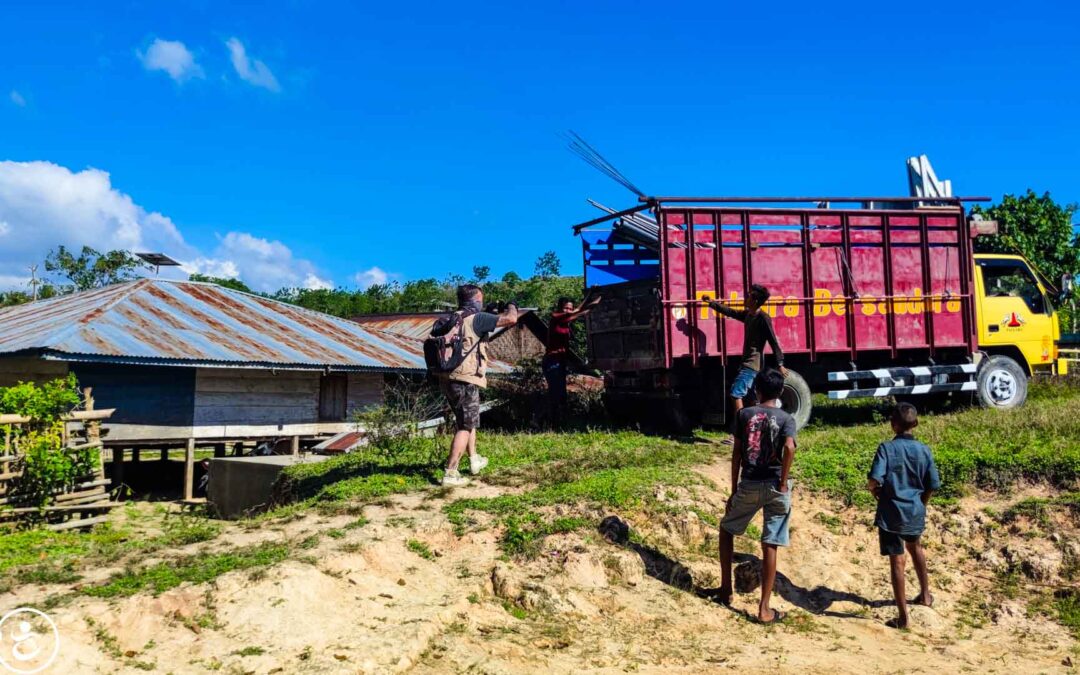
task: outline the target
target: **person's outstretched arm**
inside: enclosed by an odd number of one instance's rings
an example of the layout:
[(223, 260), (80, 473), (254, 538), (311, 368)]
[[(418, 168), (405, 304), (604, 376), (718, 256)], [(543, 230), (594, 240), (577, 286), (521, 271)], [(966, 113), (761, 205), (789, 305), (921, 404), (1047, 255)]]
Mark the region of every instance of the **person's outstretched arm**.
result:
[(502, 327), (514, 325), (518, 322), (519, 316), (519, 311), (517, 305), (510, 302), (505, 311), (497, 315), (498, 317), (496, 327)]
[(711, 309), (724, 316), (741, 321), (745, 321), (747, 317), (747, 311), (737, 309), (706, 296), (703, 299)]

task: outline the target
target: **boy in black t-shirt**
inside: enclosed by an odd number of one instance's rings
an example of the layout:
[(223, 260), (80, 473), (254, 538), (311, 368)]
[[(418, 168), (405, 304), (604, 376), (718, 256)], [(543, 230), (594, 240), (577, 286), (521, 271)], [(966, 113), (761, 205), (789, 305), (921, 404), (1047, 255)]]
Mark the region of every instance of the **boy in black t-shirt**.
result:
[(751, 520), (759, 510), (763, 512), (762, 545), (761, 596), (757, 616), (760, 623), (774, 623), (783, 619), (784, 613), (770, 609), (769, 605), (776, 574), (777, 546), (788, 546), (791, 499), (789, 474), (795, 450), (796, 425), (794, 419), (780, 408), (780, 397), (784, 387), (784, 375), (771, 368), (758, 374), (753, 384), (760, 404), (740, 410), (737, 417), (732, 458), (732, 491), (720, 528), (720, 558), (722, 570), (722, 583), (718, 600), (729, 605), (732, 595), (732, 562), (735, 536), (743, 534)]

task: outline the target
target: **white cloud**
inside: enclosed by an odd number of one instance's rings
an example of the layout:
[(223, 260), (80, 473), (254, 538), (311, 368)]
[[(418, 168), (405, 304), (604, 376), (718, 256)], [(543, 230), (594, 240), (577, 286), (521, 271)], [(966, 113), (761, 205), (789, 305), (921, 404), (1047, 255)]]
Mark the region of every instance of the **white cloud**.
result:
[(230, 53), (231, 61), (238, 76), (243, 80), (254, 86), (265, 88), (273, 92), (279, 92), (281, 89), (278, 81), (267, 65), (263, 61), (249, 57), (244, 46), (235, 36), (225, 42)]
[(18, 91), (13, 89), (8, 96), (13, 104), (19, 107), (26, 107), (27, 102), (24, 96)]
[(158, 39), (154, 40), (145, 53), (137, 53), (145, 69), (149, 71), (159, 70), (166, 72), (175, 82), (182, 82), (192, 78), (200, 78), (204, 75), (203, 70), (196, 62), (194, 56), (183, 42)]
[(48, 251), (61, 244), (74, 249), (87, 244), (98, 250), (161, 251), (182, 262), (182, 269), (163, 268), (160, 275), (185, 278), (188, 273), (199, 272), (213, 276), (239, 278), (256, 290), (273, 291), (284, 286), (325, 287), (331, 286), (311, 261), (295, 257), (286, 244), (235, 231), (221, 237), (214, 251), (208, 255), (186, 242), (179, 229), (167, 216), (147, 210), (135, 203), (131, 197), (113, 187), (108, 173), (91, 168), (76, 172), (49, 162), (22, 162), (0, 161), (0, 276), (0, 289), (24, 287), (29, 265), (41, 263)]
[(221, 238), (212, 257), (198, 257), (184, 264), (184, 270), (189, 273), (199, 273), (215, 276), (239, 278), (256, 290), (270, 292), (286, 287), (321, 288), (331, 288), (333, 283), (320, 277), (313, 263), (307, 260), (295, 258), (290, 248), (279, 241), (262, 238), (243, 232), (230, 232)]
[(368, 269), (360, 271), (355, 274), (353, 278), (361, 289), (365, 289), (375, 285), (382, 285), (387, 283), (391, 276), (385, 271), (377, 266), (374, 266)]

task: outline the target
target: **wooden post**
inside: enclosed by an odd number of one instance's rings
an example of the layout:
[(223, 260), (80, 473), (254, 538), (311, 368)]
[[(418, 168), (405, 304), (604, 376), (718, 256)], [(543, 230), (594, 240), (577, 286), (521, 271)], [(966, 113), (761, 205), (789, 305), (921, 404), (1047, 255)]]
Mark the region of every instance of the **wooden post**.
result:
[(140, 454), (140, 448), (136, 447), (132, 449), (132, 462), (135, 464), (139, 464), (141, 459)]
[(191, 500), (193, 496), (194, 463), (195, 453), (195, 438), (188, 438), (185, 454), (184, 489), (184, 500)]
[(124, 476), (124, 456), (125, 450), (121, 447), (115, 447), (111, 449), (112, 461), (112, 474), (113, 488), (119, 487), (123, 484)]
[(160, 461), (165, 462), (169, 461), (169, 448), (164, 448), (160, 450)]
[(294, 457), (299, 455), (300, 441), (300, 436), (293, 436), (291, 440), (291, 453)]
[(221, 458), (226, 456), (226, 444), (222, 443), (214, 444), (214, 458)]

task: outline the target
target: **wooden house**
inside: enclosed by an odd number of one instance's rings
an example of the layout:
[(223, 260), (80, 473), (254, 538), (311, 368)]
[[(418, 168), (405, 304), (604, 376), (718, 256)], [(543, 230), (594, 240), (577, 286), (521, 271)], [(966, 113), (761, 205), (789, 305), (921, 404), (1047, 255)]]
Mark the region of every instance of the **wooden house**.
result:
[[(0, 387), (28, 380), (43, 380), (73, 372), (82, 387), (91, 386), (98, 406), (117, 410), (104, 426), (106, 446), (125, 448), (183, 446), (191, 440), (202, 445), (285, 438), (306, 442), (356, 428), (351, 419), (356, 411), (382, 401), (386, 374), (425, 372), (420, 342), (387, 331), (211, 284), (148, 278), (0, 310)], [(492, 362), (495, 372), (510, 372), (509, 364)]]

